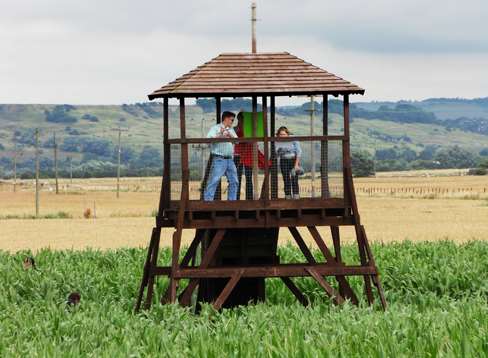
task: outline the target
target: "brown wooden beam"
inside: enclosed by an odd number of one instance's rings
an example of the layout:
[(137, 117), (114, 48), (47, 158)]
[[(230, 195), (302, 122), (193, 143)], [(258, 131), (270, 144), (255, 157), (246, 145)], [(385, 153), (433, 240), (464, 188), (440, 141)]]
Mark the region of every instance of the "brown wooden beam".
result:
[[(327, 261), (333, 265), (346, 266), (341, 262), (336, 260), (328, 248), (317, 229), (315, 226), (308, 226), (308, 229), (317, 245)], [(336, 278), (337, 282), (338, 280), (340, 290), (339, 292), (341, 296), (345, 295), (345, 297), (349, 298), (353, 304), (358, 304), (358, 299), (345, 277), (339, 274)]]
[(302, 305), (307, 306), (309, 305), (309, 300), (305, 297), (301, 291), (294, 283), (289, 277), (281, 277), (281, 279), (287, 287), (293, 294)]
[[(260, 142), (264, 141), (264, 137), (252, 136), (254, 137), (240, 138), (177, 138), (167, 140), (171, 144), (181, 144), (185, 143), (192, 144), (205, 144), (225, 142), (226, 143), (249, 143)], [(333, 141), (342, 141), (346, 139), (346, 137), (342, 135), (316, 135), (312, 136), (298, 136), (278, 137), (268, 136), (268, 142), (280, 142), (303, 141), (320, 141), (324, 140)]]
[[(328, 147), (328, 139), (321, 141), (321, 196), (326, 199), (330, 197), (329, 187), (328, 168), (329, 161)], [(328, 136), (328, 95), (324, 93), (323, 98), (323, 106), (322, 110), (323, 114), (322, 119), (322, 125), (323, 129), (322, 132), (323, 136)]]
[[(237, 270), (243, 270), (242, 277), (304, 277), (308, 276), (306, 269), (312, 267), (322, 276), (335, 276), (339, 275), (348, 276), (359, 276), (376, 274), (376, 268), (369, 266), (339, 266), (327, 264), (281, 264), (279, 265), (249, 266), (215, 267), (207, 268), (206, 269), (198, 267), (181, 268), (174, 276), (180, 279), (185, 278), (221, 278), (233, 276)], [(161, 271), (165, 271), (164, 267)]]
[(307, 260), (310, 264), (314, 264), (317, 262), (316, 261), (313, 255), (307, 246), (301, 235), (296, 227), (289, 227), (289, 230), (297, 244)]
[(267, 97), (263, 95), (262, 100), (263, 123), (264, 137), (264, 172), (263, 189), (263, 193), (262, 198), (267, 202), (269, 198), (269, 135), (268, 131), (267, 112)]
[(316, 269), (312, 267), (305, 268), (309, 273), (319, 284), (326, 292), (332, 299), (334, 303), (339, 304), (343, 304), (344, 302), (344, 298), (328, 283)]
[[(205, 252), (202, 260), (200, 265), (197, 269), (203, 269), (207, 268), (210, 264), (215, 255), (220, 244), (225, 234), (225, 230), (217, 230), (208, 248)], [(198, 285), (199, 281), (198, 279), (191, 279), (188, 285), (180, 296), (180, 300), (184, 303), (189, 302), (192, 294), (197, 285)]]
[(240, 279), (242, 275), (242, 271), (237, 271), (230, 279), (218, 297), (213, 304), (213, 307), (217, 310), (219, 310), (225, 302), (232, 291)]
[[(258, 189), (259, 185), (258, 176), (258, 150), (257, 143), (253, 141), (252, 146), (252, 176), (254, 199), (256, 201), (259, 197), (259, 193)], [(252, 95), (252, 131), (253, 137), (257, 137), (258, 118), (257, 111), (257, 97)]]
[[(336, 208), (340, 209), (346, 207), (342, 198), (332, 198), (324, 200), (320, 198), (300, 198), (302, 199), (291, 200), (281, 199), (271, 200), (266, 206), (266, 201), (262, 200), (232, 201), (220, 201), (222, 202), (210, 201), (190, 200), (186, 209), (193, 211), (210, 211), (261, 210), (265, 209), (274, 210), (279, 209), (283, 210), (292, 209), (302, 209)], [(174, 211), (178, 210), (181, 205), (181, 201), (171, 201), (170, 210)]]
[[(318, 221), (323, 226), (333, 225), (336, 226), (349, 226), (354, 225), (352, 217), (327, 217), (325, 220), (320, 214), (303, 216), (301, 219), (295, 218), (287, 218), (275, 216), (270, 214), (266, 221), (263, 217), (246, 219), (240, 218), (237, 222), (234, 217), (216, 217), (213, 219), (194, 219), (191, 221), (185, 221), (183, 227), (185, 229), (213, 229), (217, 227), (248, 228), (263, 228), (299, 226), (303, 226), (316, 225)], [(168, 224), (160, 223), (160, 227), (174, 227), (174, 220), (167, 220)], [(279, 211), (275, 214), (279, 215)]]
[[(221, 97), (217, 96), (216, 98), (215, 96), (216, 108), (216, 122), (217, 124), (221, 123), (221, 117), (222, 113), (221, 106)], [(222, 184), (220, 179), (214, 195), (214, 200), (221, 200), (222, 192)], [(211, 170), (211, 168), (208, 169)]]

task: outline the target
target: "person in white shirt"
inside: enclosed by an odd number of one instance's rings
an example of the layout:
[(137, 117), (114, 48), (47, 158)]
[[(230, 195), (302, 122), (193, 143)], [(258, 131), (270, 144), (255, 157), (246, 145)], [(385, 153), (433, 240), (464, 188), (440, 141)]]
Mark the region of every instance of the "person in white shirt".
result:
[[(214, 198), (217, 186), (221, 178), (225, 175), (228, 181), (228, 200), (236, 200), (238, 183), (237, 170), (233, 159), (234, 153), (234, 144), (230, 142), (211, 143), (212, 166), (210, 172), (208, 182), (203, 195), (204, 201), (212, 201)], [(221, 123), (211, 127), (207, 135), (207, 138), (237, 138), (237, 135), (232, 127), (232, 124), (235, 118), (235, 114), (231, 112), (226, 111), (222, 113), (222, 118)]]

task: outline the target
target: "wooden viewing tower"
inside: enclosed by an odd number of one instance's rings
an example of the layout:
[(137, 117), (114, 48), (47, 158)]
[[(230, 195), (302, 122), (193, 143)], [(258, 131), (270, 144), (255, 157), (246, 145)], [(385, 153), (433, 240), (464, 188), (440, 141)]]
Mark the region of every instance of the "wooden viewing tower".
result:
[[(364, 94), (364, 89), (283, 51), (283, 53), (230, 53), (222, 54), (150, 94), (149, 99), (163, 98), (164, 164), (159, 210), (151, 236), (135, 311), (142, 306), (149, 308), (153, 302), (155, 279), (161, 275), (169, 277), (169, 286), (161, 296), (161, 303), (177, 303), (188, 307), (197, 288), (197, 302), (210, 302), (217, 309), (264, 299), (265, 278), (280, 278), (301, 303), (308, 304), (308, 300), (293, 281), (293, 277), (311, 277), (337, 305), (347, 300), (358, 305), (359, 298), (348, 282), (348, 276), (363, 276), (364, 290), (368, 304), (373, 304), (375, 287), (384, 310), (386, 304), (377, 269), (358, 211), (351, 169), (349, 95)], [(247, 143), (253, 146), (254, 200), (221, 201), (225, 188), (224, 179), (213, 201), (202, 201), (201, 189), (206, 186), (206, 177), (195, 178), (190, 153), (194, 145), (209, 145), (218, 142)], [(190, 98), (214, 98), (216, 123), (221, 119), (221, 99), (243, 97), (252, 99), (253, 136), (242, 138), (190, 138), (187, 133), (187, 119), (185, 115), (185, 99)], [(276, 144), (298, 140), (303, 146), (318, 151), (316, 158), (320, 158), (314, 198), (303, 191), (298, 199), (283, 198), (277, 166)], [(320, 96), (323, 101), (321, 135), (276, 137), (275, 97), (308, 96)], [(304, 263), (281, 263), (277, 253), (278, 236), (280, 229), (288, 229), (304, 256)], [(354, 226), (360, 261), (354, 265), (344, 263), (341, 256), (340, 226)], [(328, 96), (343, 97), (343, 134), (329, 135)], [(173, 228), (171, 266), (158, 266), (158, 258), (162, 228)], [(170, 139), (169, 102), (171, 98), (179, 100), (179, 134)], [(325, 262), (319, 262), (308, 248), (303, 237), (305, 229), (325, 258)], [(180, 261), (182, 233), (190, 228), (195, 230), (194, 238)], [(263, 136), (257, 136), (258, 100), (260, 100), (263, 123)], [(256, 162), (255, 150), (259, 145), (264, 155), (264, 168), (259, 169)], [(324, 242), (324, 226), (330, 231), (333, 250)], [(335, 277), (337, 284), (332, 285), (326, 277)], [(307, 179), (305, 175), (300, 178), (302, 188)], [(211, 155), (207, 165), (207, 175), (212, 163)], [(293, 128), (293, 119), (286, 123)]]

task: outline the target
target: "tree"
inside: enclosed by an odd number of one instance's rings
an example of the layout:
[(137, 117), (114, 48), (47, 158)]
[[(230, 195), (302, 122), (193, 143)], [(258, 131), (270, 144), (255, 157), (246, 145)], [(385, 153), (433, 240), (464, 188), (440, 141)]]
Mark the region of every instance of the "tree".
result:
[(435, 158), (436, 161), (439, 162), (440, 168), (467, 168), (475, 166), (476, 162), (475, 156), (470, 152), (457, 146), (452, 147), (448, 147), (441, 150), (436, 153)]
[(379, 149), (375, 151), (375, 158), (379, 160), (394, 160), (398, 158), (398, 155), (396, 150), (392, 148), (389, 148), (385, 149)]
[(409, 148), (403, 148), (399, 154), (399, 158), (401, 158), (408, 162), (410, 162), (416, 160), (417, 156), (417, 153), (413, 150)]
[[(128, 147), (122, 147), (121, 150), (121, 163), (124, 164), (130, 164), (128, 163), (135, 159), (136, 155), (135, 151), (132, 148)], [(112, 160), (117, 163), (118, 157), (118, 147), (115, 147), (112, 156)]]
[(158, 168), (162, 166), (162, 161), (161, 154), (159, 150), (153, 147), (149, 146), (144, 146), (143, 149), (139, 155), (136, 165), (136, 166), (141, 168), (145, 167)]
[(433, 159), (437, 149), (438, 149), (438, 146), (434, 145), (427, 145), (419, 154), (419, 156), (418, 156), (420, 160), (431, 160)]
[(352, 160), (352, 172), (355, 177), (364, 177), (371, 176), (375, 174), (374, 167), (374, 163), (373, 159), (369, 153), (364, 151), (357, 152), (353, 152), (351, 160)]
[(60, 106), (55, 106), (53, 110), (51, 111), (45, 110), (46, 121), (54, 123), (66, 123), (71, 124), (77, 122), (77, 118), (69, 114), (68, 112), (75, 108), (74, 107), (69, 105), (58, 105)]

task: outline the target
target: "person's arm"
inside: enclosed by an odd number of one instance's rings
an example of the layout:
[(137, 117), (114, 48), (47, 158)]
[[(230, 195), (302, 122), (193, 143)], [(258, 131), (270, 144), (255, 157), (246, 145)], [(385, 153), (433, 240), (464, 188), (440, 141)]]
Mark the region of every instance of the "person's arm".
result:
[(295, 157), (295, 168), (298, 168), (300, 164), (300, 161), (302, 153), (300, 145), (298, 141), (294, 141), (293, 144), (296, 156)]
[(216, 127), (215, 125), (211, 127), (207, 134), (207, 138), (215, 138), (217, 135)]
[(222, 133), (223, 127), (220, 125), (215, 125), (211, 127), (207, 135), (207, 138), (218, 138), (223, 137)]

